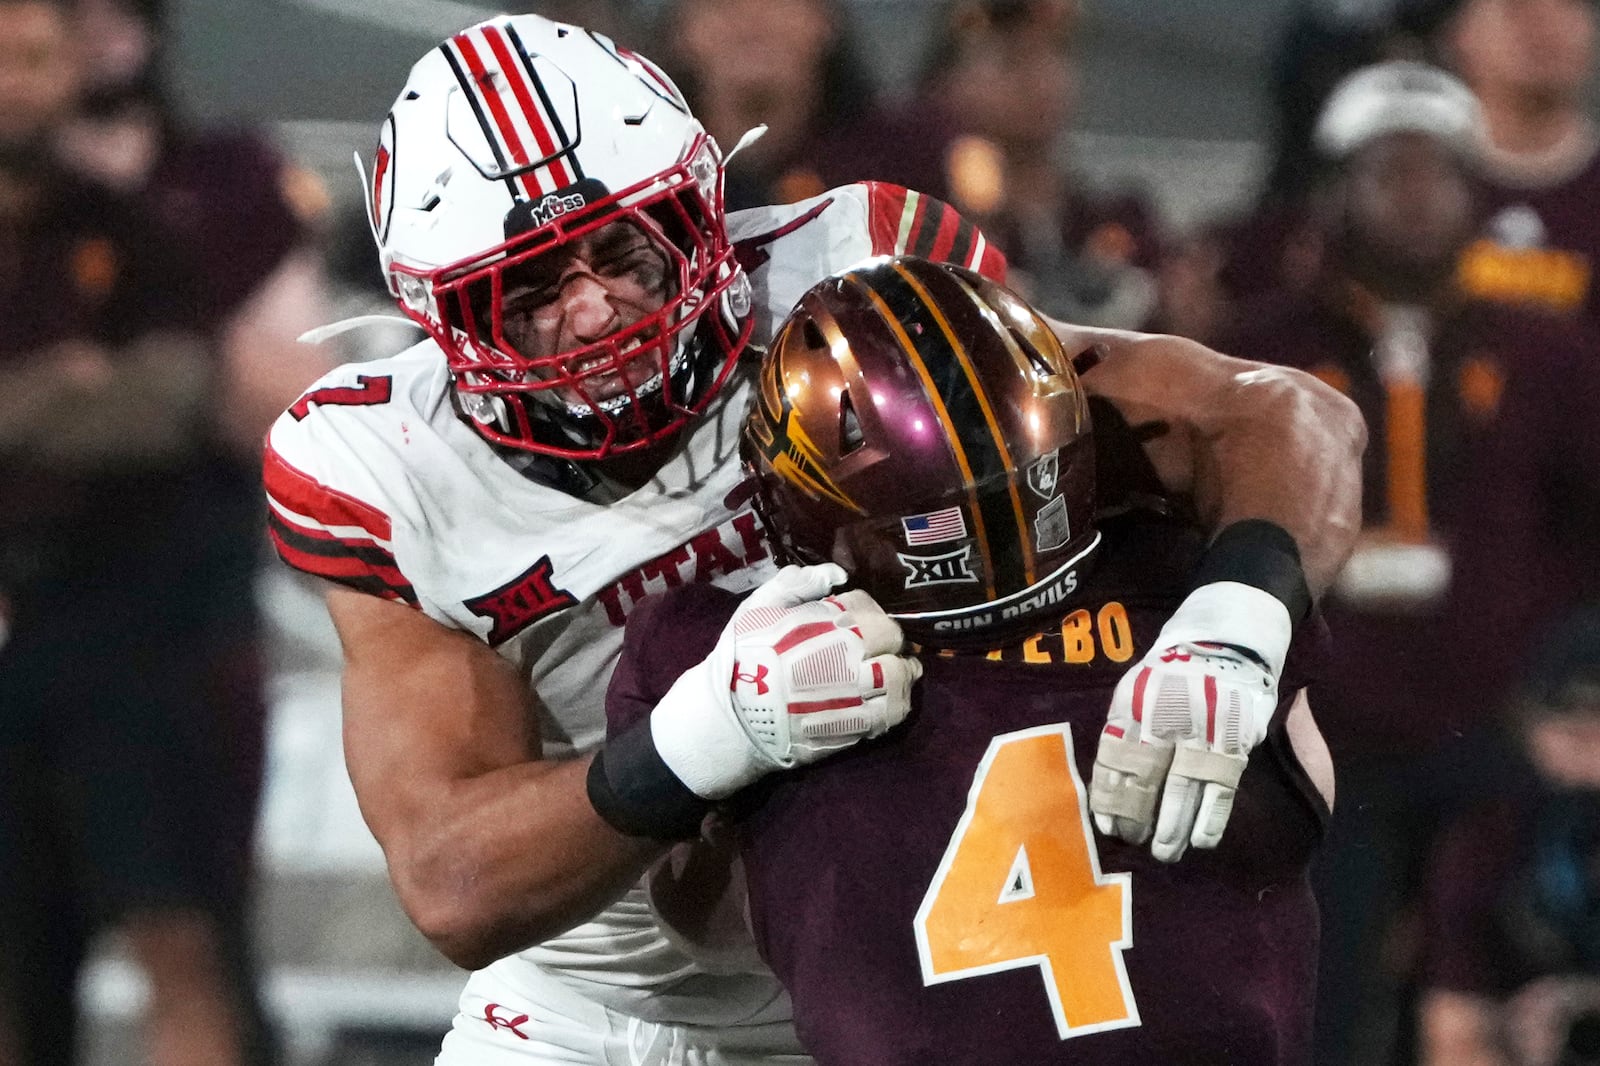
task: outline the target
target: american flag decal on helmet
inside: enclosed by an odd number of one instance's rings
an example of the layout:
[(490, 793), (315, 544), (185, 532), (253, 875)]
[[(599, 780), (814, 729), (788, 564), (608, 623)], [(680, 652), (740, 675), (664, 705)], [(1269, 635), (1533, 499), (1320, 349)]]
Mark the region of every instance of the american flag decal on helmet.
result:
[(450, 38), (440, 47), (467, 99), (494, 157), (493, 177), (504, 177), (516, 199), (537, 200), (578, 183), (584, 176), (573, 150), (579, 142), (575, 107), (571, 114), (574, 129), (568, 130), (546, 84), (513, 27), (498, 21), (477, 25)]
[(901, 517), (907, 546), (917, 546), (943, 543), (966, 539), (968, 532), (961, 506), (952, 506), (934, 512)]

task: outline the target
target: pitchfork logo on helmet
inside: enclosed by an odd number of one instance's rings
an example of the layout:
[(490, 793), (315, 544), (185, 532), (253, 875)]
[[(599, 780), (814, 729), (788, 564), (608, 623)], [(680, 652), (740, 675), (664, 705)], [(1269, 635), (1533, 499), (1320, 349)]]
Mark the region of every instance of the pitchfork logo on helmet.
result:
[[(649, 446), (668, 437), (705, 408), (726, 377), (751, 333), (750, 290), (726, 236), (720, 152), (660, 69), (597, 34), (534, 16), (494, 18), (456, 34), (417, 63), (381, 130), (367, 189), (369, 213), (388, 285), (406, 314), (425, 327), (445, 353), (461, 409), (485, 437), (500, 445), (573, 459), (592, 459)], [(572, 285), (599, 286), (602, 311), (579, 326), (561, 303)]]
[(759, 486), (757, 506), (785, 561), (838, 563), (896, 619), (911, 639), (930, 645), (984, 644), (1033, 631), (1040, 615), (1056, 610), (1076, 589), (1100, 536), (1093, 527), (1094, 461), (1087, 401), (1072, 365), (1045, 321), (1010, 291), (968, 270), (910, 257), (873, 260), (816, 285), (805, 294), (776, 337), (762, 365), (758, 397), (745, 421), (741, 451)]

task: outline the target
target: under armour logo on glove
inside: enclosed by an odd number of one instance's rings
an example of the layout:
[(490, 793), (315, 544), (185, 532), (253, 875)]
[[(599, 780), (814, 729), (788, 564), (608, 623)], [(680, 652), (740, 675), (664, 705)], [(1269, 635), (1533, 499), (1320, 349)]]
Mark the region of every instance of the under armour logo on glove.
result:
[(737, 691), (737, 686), (741, 683), (754, 686), (756, 695), (766, 695), (770, 689), (765, 679), (770, 671), (766, 665), (758, 666), (754, 672), (742, 672), (739, 663), (735, 661), (733, 678), (730, 684), (730, 691)]
[(1278, 702), (1278, 683), (1292, 630), (1287, 609), (1267, 592), (1234, 582), (1216, 582), (1197, 589), (1168, 620), (1151, 652), (1121, 679), (1115, 691), (1093, 769), (1089, 803), (1100, 832), (1140, 845), (1153, 836), (1152, 855), (1163, 861), (1177, 861), (1189, 845), (1212, 849), (1220, 843), (1250, 751), (1263, 740)]
[(805, 764), (884, 732), (904, 719), (910, 708), (910, 690), (922, 671), (915, 658), (897, 654), (904, 643), (900, 629), (865, 592), (854, 590), (834, 597), (826, 593), (847, 578), (841, 567), (829, 565), (785, 568), (746, 598), (727, 625), (711, 655), (681, 676), (651, 715), (651, 731), (661, 759), (693, 793), (707, 799), (721, 799), (771, 771)]

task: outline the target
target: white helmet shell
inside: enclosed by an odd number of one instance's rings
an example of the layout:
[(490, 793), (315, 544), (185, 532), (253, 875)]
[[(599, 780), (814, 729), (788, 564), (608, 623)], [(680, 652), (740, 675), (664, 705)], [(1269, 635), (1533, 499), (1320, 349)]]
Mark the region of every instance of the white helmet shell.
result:
[[(721, 155), (672, 82), (654, 64), (592, 31), (527, 15), (496, 17), (454, 35), (416, 63), (381, 130), (367, 189), (369, 214), (385, 279), (404, 311), (425, 326), (445, 350), (460, 393), (482, 395), (549, 393), (558, 379), (569, 407), (574, 403), (597, 424), (552, 428), (505, 404), (467, 403), (486, 435), (502, 444), (574, 458), (592, 458), (655, 441), (703, 407), (738, 353), (732, 350), (710, 376), (703, 367), (684, 395), (665, 397), (676, 419), (621, 417), (629, 402), (571, 400), (583, 377), (568, 370), (577, 355), (624, 358), (619, 345), (534, 357), (515, 352), (500, 331), (498, 306), (490, 329), (482, 309), (465, 312), (469, 298), (482, 301), (494, 263), (510, 263), (522, 249), (553, 247), (606, 220), (628, 217), (672, 248), (679, 280), (671, 306), (633, 338), (627, 358), (638, 359), (639, 340), (661, 336), (663, 381), (682, 366), (686, 342), (694, 334), (733, 329), (735, 350), (749, 332), (738, 323), (745, 280), (728, 248), (723, 211)], [(713, 306), (730, 322), (701, 323)], [(491, 280), (496, 303), (502, 288), (497, 275)]]

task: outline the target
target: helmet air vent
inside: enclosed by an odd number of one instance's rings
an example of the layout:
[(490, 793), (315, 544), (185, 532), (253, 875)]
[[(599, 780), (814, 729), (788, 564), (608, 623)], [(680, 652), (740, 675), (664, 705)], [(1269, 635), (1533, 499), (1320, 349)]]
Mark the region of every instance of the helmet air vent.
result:
[(804, 321), (803, 330), (803, 336), (807, 347), (816, 350), (826, 349), (828, 345), (819, 327), (814, 319), (808, 318)]
[(840, 394), (840, 442), (839, 451), (841, 455), (847, 455), (863, 446), (866, 441), (848, 389)]
[(1014, 327), (1008, 327), (1009, 333), (1034, 369), (1035, 373), (1042, 378), (1050, 378), (1058, 375), (1058, 369), (1048, 361), (1032, 342), (1020, 331)]

